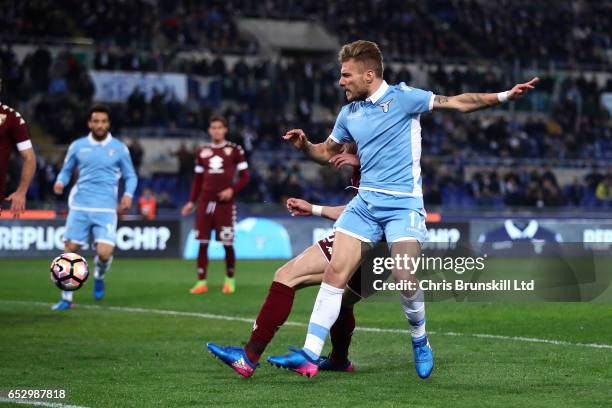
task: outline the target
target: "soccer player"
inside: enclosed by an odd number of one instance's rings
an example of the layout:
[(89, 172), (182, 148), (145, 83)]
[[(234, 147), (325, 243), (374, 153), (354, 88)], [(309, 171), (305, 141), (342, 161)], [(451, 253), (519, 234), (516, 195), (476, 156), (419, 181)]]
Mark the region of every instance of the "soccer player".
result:
[[(110, 116), (108, 108), (101, 106), (95, 106), (90, 109), (88, 123), (90, 133), (86, 136), (78, 139), (70, 145), (62, 168), (54, 185), (54, 192), (60, 196), (70, 181), (75, 168), (79, 170), (78, 178), (71, 190), (68, 201), (69, 208), (64, 239), (66, 252), (78, 252), (82, 246), (88, 244), (90, 233), (93, 235), (96, 254), (94, 261), (94, 282), (93, 295), (96, 300), (101, 300), (105, 293), (104, 277), (111, 265), (115, 243), (117, 220), (117, 211), (123, 212), (130, 208), (137, 183), (137, 177), (126, 145), (110, 134)], [(66, 310), (73, 307), (73, 293), (69, 291), (62, 291), (61, 300), (51, 308), (55, 310)], [(125, 191), (117, 209), (117, 192), (120, 173), (125, 181)]]
[[(344, 91), (349, 103), (343, 107), (337, 118), (332, 133), (324, 143), (311, 144), (301, 129), (289, 130), (284, 137), (314, 161), (325, 163), (340, 151), (342, 144), (357, 142), (362, 176), (358, 194), (348, 205), (334, 226), (336, 231), (331, 260), (327, 266), (311, 317), (304, 347), (286, 355), (267, 358), (269, 362), (310, 377), (318, 373), (317, 362), (329, 330), (338, 317), (346, 283), (362, 261), (362, 244), (379, 242), (384, 233), (391, 246), (391, 257), (418, 257), (426, 233), (420, 169), (421, 141), (419, 116), (433, 109), (446, 109), (468, 112), (489, 107), (517, 98), (534, 88), (537, 78), (501, 93), (469, 93), (449, 97), (410, 87), (403, 83), (389, 86), (383, 78), (383, 57), (376, 43), (360, 40), (343, 46), (339, 53), (341, 76), (339, 83)], [(425, 309), (423, 292), (417, 289), (400, 292), (400, 300), (410, 326), (415, 367), (420, 378), (428, 378), (433, 368), (433, 355), (425, 328)], [(418, 281), (410, 269), (393, 268), (392, 272), (396, 283), (418, 285)]]
[[(32, 179), (36, 170), (36, 158), (28, 132), (26, 123), (21, 114), (7, 105), (0, 103), (0, 214), (5, 201), (10, 201), (10, 209), (14, 217), (18, 217), (25, 209), (26, 198), (26, 194)], [(9, 159), (12, 152), (16, 146), (23, 160), (23, 164), (19, 183), (16, 191), (5, 198), (5, 193)], [(0, 80), (0, 91), (1, 89), (1, 78)]]
[[(207, 346), (209, 351), (240, 375), (246, 378), (252, 376), (265, 349), (277, 331), (287, 319), (291, 311), (296, 290), (321, 283), (324, 271), (331, 258), (334, 235), (333, 233), (308, 248), (277, 270), (265, 301), (260, 310), (250, 337), (245, 347), (221, 346), (209, 342)], [(349, 290), (345, 292), (339, 317), (331, 328), (332, 351), (329, 356), (318, 360), (319, 370), (353, 372), (354, 367), (347, 357), (355, 324), (353, 306), (362, 298), (366, 298), (375, 292), (365, 290), (361, 282), (359, 271), (352, 276), (347, 285)], [(287, 200), (287, 209), (293, 216), (304, 216), (317, 215), (336, 221), (346, 206), (329, 207), (325, 206), (315, 206), (301, 199), (291, 198)], [(333, 157), (331, 163), (336, 167), (347, 165), (354, 167), (352, 183), (355, 187), (359, 182), (359, 160), (353, 153), (343, 153)]]
[[(185, 216), (193, 212), (197, 204), (195, 227), (196, 239), (200, 241), (197, 263), (197, 281), (190, 291), (194, 295), (208, 292), (207, 278), (208, 258), (208, 246), (211, 236), (211, 230), (215, 230), (216, 240), (222, 242), (225, 250), (226, 275), (222, 292), (226, 294), (234, 293), (236, 289), (235, 280), (235, 253), (233, 245), (236, 216), (235, 196), (249, 181), (248, 165), (242, 147), (225, 140), (228, 132), (228, 122), (223, 116), (212, 116), (209, 120), (209, 126), (208, 130), (212, 143), (200, 147), (196, 154), (195, 176), (193, 182), (189, 200), (182, 209), (181, 214)], [(237, 180), (234, 184), (235, 171), (239, 172)]]

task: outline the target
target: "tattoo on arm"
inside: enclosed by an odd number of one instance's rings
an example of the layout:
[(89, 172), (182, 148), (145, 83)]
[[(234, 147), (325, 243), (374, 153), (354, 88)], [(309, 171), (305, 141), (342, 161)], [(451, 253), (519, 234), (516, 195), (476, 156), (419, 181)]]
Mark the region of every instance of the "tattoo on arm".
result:
[(489, 106), (484, 97), (485, 94), (477, 93), (473, 93), (469, 94), (465, 94), (470, 98), (469, 102), (475, 105), (475, 108), (472, 110), (477, 110)]

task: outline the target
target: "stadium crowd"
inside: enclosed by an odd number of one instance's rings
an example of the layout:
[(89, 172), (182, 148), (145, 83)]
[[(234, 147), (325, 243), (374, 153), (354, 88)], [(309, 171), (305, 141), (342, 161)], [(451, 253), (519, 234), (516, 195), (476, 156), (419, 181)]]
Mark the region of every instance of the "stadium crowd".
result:
[[(503, 1), (503, 16), (529, 13), (537, 24), (521, 24), (521, 30), (508, 30), (511, 20), (494, 13), (493, 5), (480, 1), (438, 0), (431, 2), (353, 1), (325, 2), (312, 0), (299, 2), (238, 0), (193, 2), (189, 1), (65, 1), (60, 5), (44, 0), (19, 3), (0, 16), (1, 33), (27, 37), (92, 37), (96, 49), (91, 64), (66, 49), (55, 54), (42, 45), (20, 61), (7, 41), (0, 49), (0, 74), (3, 80), (2, 101), (20, 109), (28, 118), (32, 130), (49, 143), (66, 144), (82, 133), (87, 108), (92, 102), (95, 90), (88, 70), (163, 71), (169, 69), (209, 79), (206, 99), (191, 95), (185, 103), (179, 102), (174, 94), (159, 88), (149, 99), (136, 87), (125, 103), (112, 105), (113, 132), (124, 136), (122, 129), (142, 126), (170, 128), (206, 129), (208, 116), (217, 111), (229, 118), (232, 139), (243, 145), (250, 159), (264, 163), (273, 160), (274, 166), (256, 171), (243, 198), (253, 201), (264, 200), (278, 201), (290, 194), (323, 199), (339, 189), (345, 180), (328, 174), (318, 185), (306, 180), (296, 163), (299, 157), (277, 138), (289, 128), (303, 127), (314, 141), (322, 141), (329, 134), (334, 115), (344, 100), (337, 85), (339, 67), (329, 58), (287, 57), (282, 60), (241, 57), (231, 65), (221, 54), (257, 55), (258, 43), (241, 35), (236, 28), (235, 16), (317, 20), (322, 22), (344, 42), (366, 35), (384, 20), (390, 27), (375, 34), (389, 59), (420, 61), (417, 71), (402, 64), (386, 65), (385, 78), (391, 83), (404, 82), (449, 95), (470, 91), (498, 91), (517, 81), (508, 65), (495, 65), (485, 59), (504, 53), (499, 60), (519, 59), (524, 66), (546, 61), (562, 64), (609, 64), (612, 57), (610, 16), (599, 2), (566, 0), (547, 8), (547, 2)], [(593, 170), (594, 177), (560, 186), (552, 172), (538, 175), (525, 171), (507, 175), (485, 170), (466, 177), (463, 167), (487, 157), (506, 159), (538, 159), (604, 161), (612, 159), (610, 115), (601, 102), (601, 93), (612, 91), (612, 80), (601, 86), (594, 78), (575, 69), (569, 77), (546, 69), (537, 91), (514, 106), (519, 111), (541, 114), (521, 115), (471, 115), (439, 114), (422, 116), (424, 153), (443, 167), (423, 165), (430, 203), (465, 205), (597, 205), (609, 201), (607, 168)], [(58, 164), (51, 159), (40, 157), (37, 198), (45, 200), (50, 190), (44, 180), (52, 180)], [(220, 54), (197, 59), (174, 58), (178, 49), (209, 50)], [(423, 62), (444, 56), (445, 63), (454, 57), (471, 57), (475, 62), (462, 67)], [(191, 176), (187, 156), (182, 154), (178, 180)], [(133, 157), (138, 168), (143, 157), (137, 142), (132, 142)], [(156, 192), (174, 196), (167, 188), (177, 183), (163, 182)], [(376, 18), (377, 24), (361, 24), (365, 15)], [(188, 183), (180, 182), (180, 198), (188, 188)], [(563, 21), (576, 29), (565, 32)]]
[[(561, 80), (557, 99), (553, 97), (553, 78), (544, 78), (538, 98), (529, 100), (524, 104), (542, 105), (549, 115), (521, 121), (500, 116), (493, 120), (488, 116), (463, 116), (448, 114), (424, 115), (422, 119), (424, 151), (429, 155), (447, 157), (466, 162), (480, 157), (523, 158), (590, 159), (607, 160), (612, 157), (611, 132), (608, 125), (609, 113), (600, 105), (600, 93), (612, 90), (611, 83), (602, 88), (582, 75)], [(229, 70), (224, 59), (219, 58), (206, 65), (206, 73), (215, 78), (210, 86), (217, 89), (216, 97), (225, 101), (223, 112), (229, 119), (233, 130), (232, 138), (242, 144), (253, 158), (288, 148), (279, 142), (278, 136), (293, 125), (303, 127), (317, 140), (323, 140), (330, 130), (332, 124), (329, 119), (343, 101), (336, 86), (337, 67), (294, 61), (288, 65), (266, 61), (251, 66), (241, 59)], [(94, 91), (87, 69), (75, 56), (65, 50), (53, 58), (47, 49), (40, 48), (17, 64), (10, 48), (3, 48), (1, 55), (4, 82), (3, 99), (15, 106), (29, 105), (34, 122), (57, 143), (65, 144), (83, 131), (85, 108), (91, 104)], [(209, 115), (220, 106), (215, 100), (199, 101), (191, 99), (185, 104), (179, 103), (173, 95), (158, 91), (147, 101), (142, 91), (136, 87), (125, 104), (114, 105), (112, 117), (115, 131), (119, 133), (124, 126), (152, 126), (205, 129)], [(459, 184), (471, 187), (463, 189), (446, 188), (444, 182), (432, 191), (431, 202), (458, 202), (481, 203), (515, 205), (543, 205), (576, 204), (557, 183), (550, 183), (562, 198), (533, 200), (533, 194), (527, 194), (527, 185), (538, 186), (538, 190), (548, 191), (552, 188), (539, 180), (530, 183), (522, 176), (522, 182), (492, 182), (509, 188), (484, 188), (482, 180), (459, 180)], [(434, 91), (441, 94), (455, 94), (475, 88), (486, 90), (502, 89), (504, 84), (498, 71), (491, 70), (481, 73), (475, 71), (445, 70), (436, 65), (420, 80), (430, 84)], [(272, 169), (255, 175), (250, 193), (253, 202), (262, 197), (276, 201), (285, 195), (279, 189), (291, 189), (292, 193), (311, 192), (301, 174), (293, 175), (294, 171)], [(390, 82), (405, 81), (411, 84), (412, 74), (409, 70), (394, 71), (390, 68), (384, 73)], [(324, 107), (330, 114), (319, 121), (313, 120), (313, 111), (317, 105)], [(515, 184), (521, 186), (522, 194), (505, 193)], [(286, 175), (278, 187), (273, 184), (279, 180), (278, 170)], [(45, 174), (51, 172), (49, 165), (40, 166)], [(438, 201), (436, 190), (445, 191)], [(46, 198), (43, 186), (40, 199)], [(294, 110), (284, 108), (294, 105)], [(580, 191), (595, 191), (591, 188)]]
[(139, 0), (129, 1), (107, 0), (66, 0), (59, 2), (48, 0), (35, 1), (19, 2), (5, 9), (0, 18), (0, 25), (3, 34), (25, 38), (50, 38), (55, 37), (66, 38), (81, 37), (93, 39), (101, 51), (111, 51), (123, 57), (125, 64), (118, 61), (116, 67), (113, 60), (105, 62), (116, 68), (120, 66), (127, 68), (135, 61), (131, 56), (150, 53), (153, 57), (137, 69), (159, 69), (154, 61), (156, 54), (181, 48), (193, 48), (228, 53), (254, 53), (258, 50), (256, 42), (239, 34), (230, 8), (226, 7), (222, 1), (153, 1)]
[[(48, 0), (39, 0), (31, 2), (19, 2), (0, 16), (2, 33), (25, 37), (86, 37), (94, 39), (105, 66), (128, 69), (160, 69), (156, 61), (179, 49), (194, 49), (228, 53), (257, 54), (259, 47), (255, 39), (239, 34), (235, 18), (246, 17), (309, 20), (321, 22), (344, 43), (359, 38), (376, 38), (390, 59), (439, 58), (489, 58), (498, 61), (518, 61), (524, 66), (579, 63), (604, 66), (612, 61), (612, 19), (608, 3), (596, 0), (548, 0), (535, 2), (527, 0), (504, 0), (493, 2), (474, 0), (395, 1), (391, 0), (343, 0), (331, 2), (316, 0), (295, 1), (217, 0), (194, 1), (190, 0), (168, 1), (67, 0), (59, 3)], [(378, 29), (383, 23), (386, 29)]]

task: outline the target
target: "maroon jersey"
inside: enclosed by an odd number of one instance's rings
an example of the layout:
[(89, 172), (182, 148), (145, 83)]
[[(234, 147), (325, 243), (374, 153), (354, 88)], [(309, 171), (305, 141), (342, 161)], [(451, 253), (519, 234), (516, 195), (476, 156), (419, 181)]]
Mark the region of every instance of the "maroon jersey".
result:
[[(199, 198), (200, 202), (209, 201), (216, 201), (218, 192), (230, 187), (234, 189), (234, 193), (236, 193), (245, 186), (249, 178), (247, 169), (248, 165), (242, 147), (230, 142), (225, 142), (219, 145), (207, 144), (198, 149), (197, 153), (195, 170), (196, 176), (192, 190), (190, 201), (195, 201)], [(240, 173), (240, 177), (237, 183), (234, 183), (234, 179), (238, 170)]]
[(33, 147), (29, 138), (27, 126), (24, 120), (18, 112), (6, 105), (0, 103), (0, 199), (4, 198), (6, 185), (9, 159), (11, 154), (15, 147), (20, 151)]

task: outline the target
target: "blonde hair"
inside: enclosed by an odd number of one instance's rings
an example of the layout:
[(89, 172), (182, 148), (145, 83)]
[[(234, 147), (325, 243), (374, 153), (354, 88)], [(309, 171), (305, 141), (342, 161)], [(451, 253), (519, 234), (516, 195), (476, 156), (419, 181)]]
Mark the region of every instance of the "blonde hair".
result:
[(374, 42), (363, 40), (358, 40), (351, 43), (345, 44), (340, 50), (338, 54), (338, 58), (341, 63), (348, 61), (349, 59), (353, 59), (357, 62), (362, 63), (366, 69), (372, 69), (378, 77), (382, 78), (384, 69), (383, 62), (383, 57), (378, 45)]

